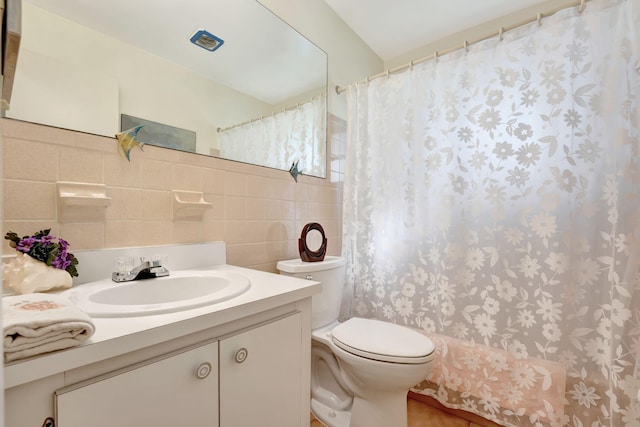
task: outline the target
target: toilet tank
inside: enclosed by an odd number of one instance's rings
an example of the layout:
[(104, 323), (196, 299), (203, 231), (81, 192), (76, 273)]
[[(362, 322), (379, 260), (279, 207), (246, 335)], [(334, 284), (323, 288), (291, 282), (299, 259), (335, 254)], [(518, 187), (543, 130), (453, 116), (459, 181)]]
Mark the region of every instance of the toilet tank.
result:
[(330, 256), (326, 256), (324, 260), (319, 262), (305, 262), (300, 259), (283, 260), (277, 263), (277, 268), (281, 274), (309, 280), (317, 281), (322, 283), (322, 292), (312, 297), (312, 329), (320, 328), (338, 319), (341, 305), (345, 275), (345, 259), (341, 257)]

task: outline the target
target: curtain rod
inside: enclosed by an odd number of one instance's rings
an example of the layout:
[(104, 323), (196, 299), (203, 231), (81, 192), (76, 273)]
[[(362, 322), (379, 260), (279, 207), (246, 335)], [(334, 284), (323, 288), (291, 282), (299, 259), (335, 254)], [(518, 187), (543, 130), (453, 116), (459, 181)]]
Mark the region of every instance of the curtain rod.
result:
[(424, 62), (431, 59), (436, 59), (440, 56), (448, 54), (461, 49), (467, 50), (470, 45), (478, 43), (497, 36), (501, 39), (504, 32), (513, 30), (536, 21), (541, 25), (541, 20), (545, 17), (550, 16), (562, 10), (574, 7), (579, 6), (579, 13), (583, 12), (586, 6), (586, 0), (578, 0), (565, 6), (552, 9), (544, 13), (539, 13), (535, 16), (531, 18), (513, 25), (505, 27), (500, 27), (498, 31), (470, 41), (465, 40), (462, 46), (458, 45), (441, 51), (436, 51), (431, 55), (415, 60), (413, 60), (408, 63), (394, 68), (388, 69), (384, 72), (369, 76), (365, 79), (352, 83), (345, 87), (335, 86), (335, 90), (338, 95), (346, 91), (348, 86), (359, 83), (367, 83), (372, 80), (383, 77), (387, 77), (391, 74), (397, 73), (413, 67), (413, 65)]
[(217, 127), (217, 132), (220, 133), (230, 130), (234, 128), (246, 125), (257, 121), (266, 118), (272, 117), (278, 114), (285, 113), (285, 112), (294, 110), (298, 108), (302, 105), (309, 103), (319, 98), (325, 97), (327, 93), (324, 93), (313, 97), (307, 100), (302, 102), (298, 102), (296, 105), (289, 107), (284, 108), (280, 111), (276, 111), (271, 113), (267, 115), (263, 115), (254, 119), (250, 120), (237, 124), (224, 128)]

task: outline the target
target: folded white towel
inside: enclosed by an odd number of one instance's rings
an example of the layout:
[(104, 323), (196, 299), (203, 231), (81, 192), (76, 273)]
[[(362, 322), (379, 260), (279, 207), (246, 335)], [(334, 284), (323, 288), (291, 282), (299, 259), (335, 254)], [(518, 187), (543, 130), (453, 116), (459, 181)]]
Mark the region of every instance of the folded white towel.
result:
[(95, 327), (90, 317), (62, 295), (38, 293), (3, 297), (2, 302), (3, 306), (4, 360), (8, 362), (44, 353), (75, 346), (86, 340), (94, 334)]

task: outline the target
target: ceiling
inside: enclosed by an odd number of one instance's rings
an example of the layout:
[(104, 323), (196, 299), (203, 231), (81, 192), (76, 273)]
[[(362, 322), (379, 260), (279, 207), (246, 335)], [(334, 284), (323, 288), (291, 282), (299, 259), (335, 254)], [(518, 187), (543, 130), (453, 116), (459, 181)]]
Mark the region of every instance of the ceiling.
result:
[[(99, 0), (23, 0), (28, 3), (83, 26), (135, 46), (149, 53), (185, 67), (194, 72), (271, 104), (281, 102), (326, 86), (326, 54), (273, 14), (258, 2), (253, 0)], [(205, 29), (224, 39), (226, 43), (214, 52), (208, 52), (190, 43), (189, 39), (198, 29)]]
[(392, 0), (324, 0), (382, 60), (387, 61), (415, 49), (426, 45), (458, 32), (507, 15), (523, 9), (547, 2), (546, 0)]

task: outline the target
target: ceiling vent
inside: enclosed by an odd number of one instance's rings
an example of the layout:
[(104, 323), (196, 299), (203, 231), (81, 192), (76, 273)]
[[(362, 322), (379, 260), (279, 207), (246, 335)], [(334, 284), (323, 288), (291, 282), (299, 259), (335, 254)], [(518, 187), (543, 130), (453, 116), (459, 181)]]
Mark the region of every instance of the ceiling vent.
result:
[(208, 51), (212, 52), (218, 49), (224, 44), (224, 40), (205, 30), (199, 29), (189, 40), (194, 44)]

